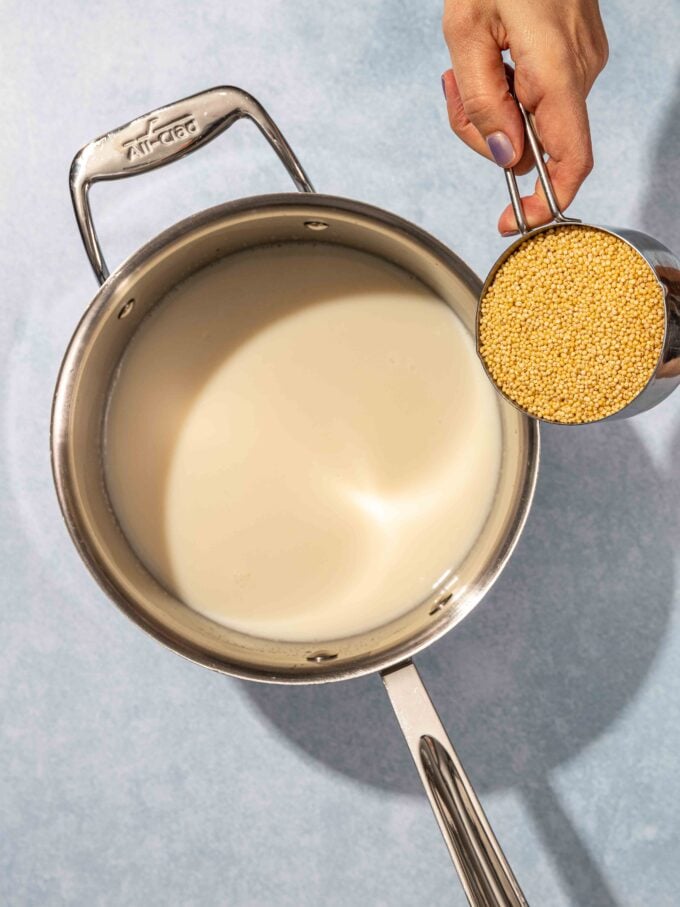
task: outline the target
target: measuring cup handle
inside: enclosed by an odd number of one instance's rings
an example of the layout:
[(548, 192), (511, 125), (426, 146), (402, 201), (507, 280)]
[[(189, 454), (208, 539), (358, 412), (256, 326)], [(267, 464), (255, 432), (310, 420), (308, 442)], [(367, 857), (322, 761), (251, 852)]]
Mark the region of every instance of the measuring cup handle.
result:
[(94, 182), (126, 177), (151, 170), (183, 157), (209, 142), (240, 118), (250, 118), (270, 143), (299, 190), (303, 192), (314, 192), (313, 187), (296, 156), (275, 123), (256, 99), (242, 89), (228, 86), (213, 88), (152, 111), (90, 142), (77, 153), (72, 163), (69, 183), (77, 222), (89, 260), (99, 282), (103, 283), (109, 274), (95, 230), (88, 199), (89, 188)]
[[(526, 139), (529, 144), (544, 194), (554, 222), (559, 223), (579, 223), (577, 219), (566, 217), (559, 206), (546, 165), (543, 154), (544, 154), (530, 115), (522, 104), (517, 98), (513, 86), (511, 90), (523, 120)], [(520, 194), (514, 169), (506, 168), (504, 172), (512, 206), (518, 228), (521, 234), (526, 234), (530, 230), (525, 217)]]
[(395, 668), (384, 671), (382, 676), (387, 692), (469, 902), (474, 907), (528, 907), (527, 903), (448, 737), (415, 666), (410, 661)]

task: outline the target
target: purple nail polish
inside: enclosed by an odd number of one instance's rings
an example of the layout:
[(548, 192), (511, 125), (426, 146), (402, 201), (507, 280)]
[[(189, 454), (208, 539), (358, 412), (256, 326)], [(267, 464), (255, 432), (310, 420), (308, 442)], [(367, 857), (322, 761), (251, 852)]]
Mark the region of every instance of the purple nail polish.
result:
[(443, 94), (445, 99), (447, 99), (446, 88), (445, 79), (443, 75), (441, 77), (441, 82)]
[(509, 138), (505, 133), (499, 131), (493, 133), (486, 138), (487, 144), (495, 162), (502, 167), (507, 169), (514, 157), (514, 150)]

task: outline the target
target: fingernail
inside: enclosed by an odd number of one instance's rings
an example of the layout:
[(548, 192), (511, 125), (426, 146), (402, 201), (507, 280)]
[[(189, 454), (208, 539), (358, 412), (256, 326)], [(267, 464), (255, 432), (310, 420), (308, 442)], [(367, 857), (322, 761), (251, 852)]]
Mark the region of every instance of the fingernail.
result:
[(519, 235), (519, 231), (517, 230), (511, 230), (507, 231), (501, 231), (501, 236), (504, 237), (510, 237)]
[(443, 94), (445, 99), (447, 99), (446, 89), (446, 85), (444, 75), (442, 75), (441, 78), (441, 82)]
[(490, 151), (496, 164), (507, 169), (515, 154), (511, 141), (505, 133), (499, 131), (493, 133), (487, 137), (486, 141)]

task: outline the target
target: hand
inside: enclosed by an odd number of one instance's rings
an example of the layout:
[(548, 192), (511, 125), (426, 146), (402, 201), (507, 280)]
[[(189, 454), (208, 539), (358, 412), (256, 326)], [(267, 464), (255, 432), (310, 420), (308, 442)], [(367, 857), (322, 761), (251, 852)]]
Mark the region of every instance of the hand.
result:
[[(549, 157), (548, 168), (558, 202), (563, 210), (570, 204), (594, 164), (586, 104), (586, 98), (596, 78), (606, 64), (609, 47), (596, 0), (446, 0), (442, 27), (454, 67), (442, 76), (451, 128), (469, 147), (504, 167), (515, 167), (518, 174), (529, 172), (533, 163), (529, 149), (525, 149), (522, 118), (510, 93), (501, 51), (509, 50), (515, 66), (514, 86), (517, 97), (535, 117), (535, 125), (542, 144)], [(524, 212), (530, 227), (546, 223), (552, 219), (538, 181), (533, 195), (523, 199)], [(512, 208), (506, 207), (497, 226), (505, 236), (518, 231)]]

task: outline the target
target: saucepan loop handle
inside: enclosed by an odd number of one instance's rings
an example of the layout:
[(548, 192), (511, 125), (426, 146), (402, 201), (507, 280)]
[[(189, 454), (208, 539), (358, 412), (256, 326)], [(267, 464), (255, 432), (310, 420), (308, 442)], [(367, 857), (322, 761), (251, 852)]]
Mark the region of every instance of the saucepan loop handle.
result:
[(414, 665), (408, 662), (382, 673), (383, 681), (434, 813), (471, 907), (529, 907), (496, 838)]
[(103, 284), (109, 273), (95, 230), (88, 199), (89, 188), (94, 182), (132, 176), (170, 163), (205, 145), (239, 119), (247, 118), (253, 121), (272, 146), (297, 187), (301, 192), (314, 192), (313, 187), (296, 156), (275, 123), (256, 99), (237, 87), (216, 87), (152, 111), (90, 142), (75, 155), (70, 172), (70, 189), (77, 222), (89, 260), (99, 282)]

